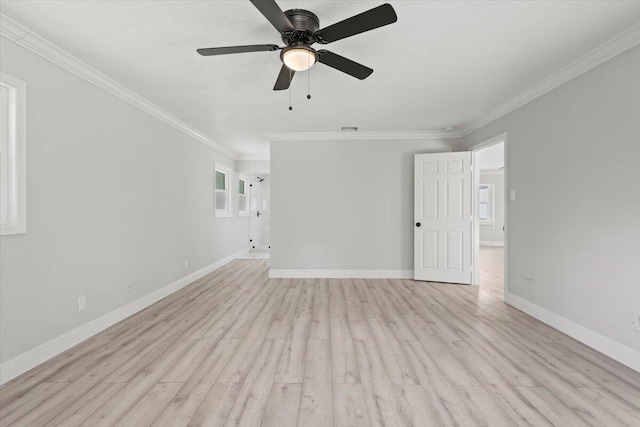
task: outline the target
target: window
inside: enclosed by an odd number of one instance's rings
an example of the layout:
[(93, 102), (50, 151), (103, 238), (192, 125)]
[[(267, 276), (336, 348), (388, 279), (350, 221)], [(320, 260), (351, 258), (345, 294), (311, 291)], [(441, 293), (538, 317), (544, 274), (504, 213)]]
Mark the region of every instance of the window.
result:
[(231, 169), (216, 163), (215, 168), (215, 218), (224, 217), (231, 217), (230, 185)]
[(248, 195), (248, 187), (249, 187), (247, 178), (241, 175), (238, 180), (238, 212), (240, 216), (249, 216)]
[(26, 234), (26, 83), (4, 73), (0, 73), (0, 235)]
[(481, 224), (493, 225), (494, 210), (493, 191), (493, 184), (482, 184), (479, 186), (478, 199), (478, 218)]

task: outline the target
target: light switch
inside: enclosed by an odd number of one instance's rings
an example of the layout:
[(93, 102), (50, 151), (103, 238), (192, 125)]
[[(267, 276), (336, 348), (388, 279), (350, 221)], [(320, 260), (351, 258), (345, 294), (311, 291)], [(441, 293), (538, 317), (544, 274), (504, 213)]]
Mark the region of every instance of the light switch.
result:
[(515, 201), (516, 199), (516, 190), (510, 190), (510, 199), (511, 201)]

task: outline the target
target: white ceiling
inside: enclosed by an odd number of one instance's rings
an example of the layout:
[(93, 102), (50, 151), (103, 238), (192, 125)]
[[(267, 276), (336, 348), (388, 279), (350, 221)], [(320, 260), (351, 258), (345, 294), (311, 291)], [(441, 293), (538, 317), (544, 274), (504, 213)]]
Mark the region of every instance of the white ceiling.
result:
[(504, 168), (504, 142), (500, 142), (478, 151), (476, 154), (475, 159), (476, 165), (479, 170), (496, 170)]
[[(361, 81), (320, 64), (311, 69), (311, 101), (306, 100), (307, 80), (305, 73), (297, 73), (292, 88), (294, 110), (289, 112), (289, 91), (271, 91), (281, 64), (276, 51), (212, 57), (197, 56), (195, 48), (268, 43), (281, 44), (278, 33), (247, 0), (228, 1), (0, 1), (2, 12), (205, 134), (241, 155), (268, 156), (269, 145), (264, 133), (339, 131), (341, 126), (357, 126), (363, 132), (429, 131), (451, 126), (461, 128), (640, 21), (640, 1), (390, 1), (398, 13), (398, 23), (327, 45), (326, 48), (375, 69), (369, 79)], [(316, 12), (323, 27), (381, 4), (383, 1), (279, 1), (281, 9), (302, 8)]]

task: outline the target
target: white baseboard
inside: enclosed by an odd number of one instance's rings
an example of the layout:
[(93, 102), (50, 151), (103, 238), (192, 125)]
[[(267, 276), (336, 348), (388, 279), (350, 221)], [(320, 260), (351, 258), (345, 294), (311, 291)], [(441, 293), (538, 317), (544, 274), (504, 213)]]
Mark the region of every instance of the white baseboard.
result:
[(58, 337), (1, 364), (0, 369), (0, 385), (5, 383), (56, 356), (98, 333), (157, 302), (232, 261), (248, 253), (248, 248), (222, 259), (188, 275), (160, 289), (102, 316)]
[(640, 372), (640, 352), (625, 346), (613, 340), (539, 306), (511, 293), (505, 294), (505, 302), (581, 342), (590, 347), (635, 370)]
[(480, 246), (487, 246), (500, 247), (504, 247), (504, 242), (485, 241), (480, 241)]
[(271, 269), (269, 272), (269, 278), (361, 278), (384, 279), (413, 279), (414, 270), (277, 270)]

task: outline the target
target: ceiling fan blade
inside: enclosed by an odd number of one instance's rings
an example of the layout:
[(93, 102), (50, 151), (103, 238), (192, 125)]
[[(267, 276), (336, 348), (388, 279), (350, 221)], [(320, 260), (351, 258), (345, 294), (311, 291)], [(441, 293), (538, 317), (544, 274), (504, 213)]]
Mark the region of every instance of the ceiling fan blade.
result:
[(273, 90), (285, 90), (289, 88), (292, 79), (296, 71), (291, 70), (285, 65), (283, 64), (280, 71), (275, 84)]
[(357, 78), (362, 80), (368, 77), (374, 70), (351, 60), (326, 50), (318, 50), (319, 62)]
[(228, 54), (243, 53), (247, 52), (270, 51), (275, 51), (279, 49), (278, 45), (267, 44), (262, 45), (257, 45), (235, 46), (227, 47), (207, 48), (197, 49), (198, 53), (203, 56), (207, 56)]
[(274, 0), (250, 0), (251, 2), (280, 33), (291, 31), (296, 30), (287, 16), (283, 12)]
[(317, 42), (324, 44), (330, 43), (345, 38), (393, 23), (397, 21), (397, 16), (393, 7), (389, 4), (382, 5), (317, 31), (314, 36)]

